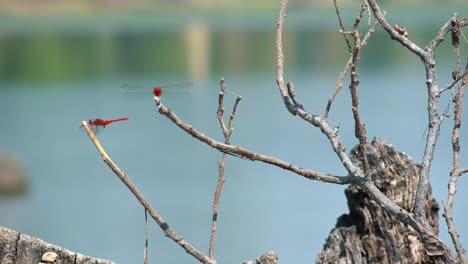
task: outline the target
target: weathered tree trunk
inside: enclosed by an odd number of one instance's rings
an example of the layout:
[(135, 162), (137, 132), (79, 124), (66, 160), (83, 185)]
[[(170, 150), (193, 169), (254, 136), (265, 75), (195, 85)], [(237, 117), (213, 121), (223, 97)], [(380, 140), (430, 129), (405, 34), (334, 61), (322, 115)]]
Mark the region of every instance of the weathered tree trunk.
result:
[[(66, 264), (113, 264), (114, 262), (97, 258), (85, 256), (51, 244), (49, 244), (39, 239), (31, 237), (3, 227), (0, 227), (0, 264), (32, 264), (43, 263)], [(57, 254), (57, 257), (54, 262), (47, 262), (42, 257), (45, 252), (53, 252)]]
[[(317, 258), (317, 263), (434, 263), (439, 262), (438, 257), (428, 253), (416, 232), (409, 226), (399, 221), (392, 215), (386, 212), (357, 186), (351, 185), (345, 191), (350, 212), (339, 217), (335, 228), (331, 231), (326, 243)], [(404, 209), (411, 212), (413, 208), (414, 199), (420, 172), (420, 166), (404, 153), (400, 152), (393, 146), (379, 139), (374, 139), (371, 144), (367, 144), (367, 157), (370, 169), (371, 179), (382, 192)], [(438, 234), (438, 214), (439, 206), (430, 191), (427, 196), (426, 209), (426, 214), (435, 234)], [(356, 148), (351, 151), (351, 159), (362, 168), (362, 163)]]

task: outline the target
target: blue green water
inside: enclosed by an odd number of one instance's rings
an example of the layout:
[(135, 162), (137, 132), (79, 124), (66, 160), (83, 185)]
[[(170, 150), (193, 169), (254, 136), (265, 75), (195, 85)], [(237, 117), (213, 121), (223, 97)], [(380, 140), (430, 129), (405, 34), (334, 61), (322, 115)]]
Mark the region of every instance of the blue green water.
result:
[[(204, 252), (208, 252), (212, 202), (221, 154), (183, 132), (157, 112), (151, 96), (125, 96), (120, 86), (126, 83), (151, 86), (192, 80), (193, 84), (186, 92), (163, 95), (163, 102), (185, 121), (209, 136), (223, 141), (216, 116), (219, 78), (224, 77), (229, 89), (243, 96), (236, 118), (232, 143), (263, 154), (277, 157), (301, 166), (333, 174), (346, 175), (344, 170), (321, 132), (286, 112), (278, 93), (275, 81), (274, 16), (270, 28), (264, 20), (244, 28), (241, 23), (210, 24), (197, 20), (202, 26), (194, 29), (186, 22), (163, 28), (141, 27), (138, 31), (127, 22), (96, 31), (88, 25), (80, 30), (72, 30), (74, 24), (55, 28), (41, 27), (41, 31), (30, 32), (24, 27), (1, 31), (0, 106), (2, 113), (0, 151), (14, 155), (26, 168), (31, 186), (26, 196), (0, 199), (0, 224), (80, 253), (114, 260), (120, 263), (136, 263), (142, 260), (144, 241), (144, 211), (136, 200), (104, 163), (84, 131), (79, 129), (80, 121), (98, 117), (109, 119), (129, 116), (129, 121), (111, 125), (97, 135), (110, 156), (131, 178), (145, 196), (179, 235)], [(239, 263), (271, 250), (276, 250), (282, 263), (312, 263), (339, 215), (347, 212), (344, 187), (310, 181), (286, 171), (256, 162), (229, 157), (226, 167), (226, 182), (221, 196), (216, 253), (217, 263)], [(370, 138), (377, 136), (389, 141), (418, 161), (422, 158), (426, 125), (426, 95), (423, 69), (418, 59), (395, 43), (389, 43), (386, 35), (380, 31), (363, 52), (359, 69), (361, 105), (361, 114)], [(313, 113), (322, 113), (347, 57), (342, 37), (335, 31), (314, 29), (297, 22), (285, 33), (286, 77), (295, 83), (296, 91), (305, 108)], [(443, 128), (432, 171), (433, 191), (437, 201), (446, 200), (447, 179), (451, 164), (450, 126), (448, 122)], [(193, 259), (174, 243), (165, 238), (157, 226), (150, 221), (150, 262), (179, 263), (194, 263)], [(356, 143), (346, 83), (331, 109), (330, 124), (340, 124), (342, 139), (348, 150)], [(468, 225), (460, 220), (466, 216), (466, 185), (462, 177), (454, 210), (455, 219), (463, 244), (467, 243)], [(455, 54), (447, 40), (438, 54), (439, 82), (443, 85), (449, 82)], [(437, 30), (431, 28), (411, 31), (419, 44), (433, 37)], [(449, 243), (445, 225), (441, 221), (441, 238)], [(468, 136), (462, 129), (462, 150)], [(439, 16), (441, 24), (449, 18), (449, 14)], [(234, 98), (227, 97), (226, 112)], [(332, 16), (325, 24), (337, 24)], [(245, 21), (256, 21), (253, 16)], [(106, 21), (96, 26), (99, 30)]]

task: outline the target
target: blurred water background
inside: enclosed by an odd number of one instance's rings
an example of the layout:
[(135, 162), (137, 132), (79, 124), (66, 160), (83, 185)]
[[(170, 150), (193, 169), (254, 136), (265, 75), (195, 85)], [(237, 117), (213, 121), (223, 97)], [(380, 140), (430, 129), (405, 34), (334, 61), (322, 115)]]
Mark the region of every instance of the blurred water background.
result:
[[(275, 31), (279, 3), (263, 1), (240, 1), (236, 4), (226, 1), (183, 1), (167, 5), (150, 2), (103, 1), (98, 5), (85, 1), (67, 4), (52, 1), (42, 5), (26, 1), (21, 4), (5, 3), (0, 20), (0, 98), (1, 120), (0, 152), (14, 157), (26, 168), (29, 185), (27, 192), (18, 196), (5, 196), (0, 199), (0, 225), (4, 226), (87, 255), (111, 259), (120, 263), (137, 263), (142, 261), (144, 241), (144, 210), (104, 163), (84, 131), (79, 129), (80, 121), (98, 117), (110, 119), (128, 116), (131, 120), (109, 126), (97, 136), (114, 161), (126, 172), (173, 229), (201, 251), (208, 252), (212, 204), (221, 154), (183, 132), (157, 112), (149, 90), (148, 96), (126, 96), (121, 86), (127, 83), (151, 87), (165, 84), (189, 81), (194, 85), (180, 93), (165, 94), (162, 101), (185, 121), (209, 136), (224, 141), (216, 117), (219, 79), (225, 77), (228, 89), (243, 96), (236, 118), (232, 143), (263, 154), (280, 158), (303, 167), (339, 175), (346, 174), (326, 139), (317, 129), (290, 115), (284, 108), (275, 83)], [(312, 263), (339, 215), (348, 212), (343, 191), (345, 187), (307, 180), (289, 172), (260, 163), (229, 157), (225, 171), (226, 183), (222, 192), (215, 254), (218, 263), (239, 263), (271, 250), (278, 251), (280, 263)], [(427, 122), (424, 70), (419, 59), (394, 42), (380, 28), (362, 53), (359, 68), (361, 112), (370, 139), (375, 136), (387, 140), (419, 162), (423, 152)], [(294, 82), (299, 99), (310, 112), (321, 114), (348, 57), (333, 7), (329, 2), (291, 1), (284, 35), (286, 79)], [(412, 39), (423, 48), (455, 11), (467, 17), (467, 5), (462, 1), (438, 5), (434, 1), (422, 10), (416, 5), (383, 5), (391, 22), (407, 28)], [(448, 178), (451, 165), (450, 122), (445, 122), (431, 173), (433, 193), (438, 201), (446, 200)], [(192, 263), (196, 262), (174, 243), (165, 238), (159, 228), (150, 220), (150, 263)], [(340, 124), (342, 139), (348, 149), (356, 145), (347, 82), (333, 105), (330, 117), (331, 125)], [(463, 245), (468, 244), (468, 222), (461, 220), (466, 217), (468, 183), (461, 177), (454, 209), (455, 219)], [(455, 63), (455, 51), (447, 39), (437, 52), (439, 86), (449, 83)], [(349, 26), (354, 20), (359, 3), (348, 2), (343, 11), (344, 22)], [(468, 137), (462, 125), (462, 165), (467, 165), (465, 147)], [(445, 222), (441, 216), (441, 238), (449, 243)], [(230, 111), (234, 97), (227, 96), (226, 111)], [(467, 45), (462, 43), (462, 58), (466, 58)]]

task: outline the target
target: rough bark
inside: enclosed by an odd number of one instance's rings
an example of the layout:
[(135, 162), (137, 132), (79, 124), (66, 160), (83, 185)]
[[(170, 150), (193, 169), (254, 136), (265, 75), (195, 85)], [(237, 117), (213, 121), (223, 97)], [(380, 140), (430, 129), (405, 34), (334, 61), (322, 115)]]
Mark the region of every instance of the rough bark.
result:
[(55, 264), (114, 264), (114, 262), (97, 258), (85, 256), (78, 253), (75, 253), (61, 247), (49, 244), (39, 239), (22, 234), (8, 228), (0, 227), (0, 264), (24, 264), (29, 263), (33, 264), (45, 262), (42, 259), (43, 254), (47, 252), (55, 252), (58, 256), (54, 263)]
[[(409, 226), (399, 221), (394, 217), (386, 212), (356, 185), (351, 185), (345, 191), (350, 212), (339, 217), (335, 227), (331, 232), (322, 250), (317, 257), (317, 263), (435, 263), (439, 262), (437, 249), (429, 249), (425, 247), (417, 233)], [(404, 153), (400, 152), (392, 145), (377, 138), (370, 144), (366, 145), (366, 149), (370, 178), (381, 191), (405, 210), (413, 211), (414, 200), (420, 173), (421, 166)], [(426, 200), (426, 212), (427, 218), (436, 235), (438, 233), (438, 214), (439, 206), (429, 190)], [(363, 164), (356, 146), (351, 152), (351, 159), (362, 168)]]
[(251, 260), (247, 261), (245, 261), (241, 264), (277, 264), (278, 262), (278, 257), (275, 251), (270, 251), (257, 258), (255, 262)]

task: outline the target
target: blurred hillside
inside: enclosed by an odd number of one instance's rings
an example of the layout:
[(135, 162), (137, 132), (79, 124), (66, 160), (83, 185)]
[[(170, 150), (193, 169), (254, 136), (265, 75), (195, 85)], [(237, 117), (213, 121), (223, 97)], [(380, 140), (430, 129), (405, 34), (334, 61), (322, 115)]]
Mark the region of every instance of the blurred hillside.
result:
[[(249, 0), (136, 0), (132, 1), (128, 0), (78, 0), (74, 1), (58, 0), (23, 0), (19, 1), (11, 0), (0, 0), (0, 7), (1, 13), (21, 15), (79, 14), (118, 12), (124, 11), (129, 12), (142, 12), (162, 10), (183, 10), (188, 8), (202, 10), (235, 9), (241, 10), (246, 9), (266, 10), (277, 9), (280, 1), (260, 0), (251, 1)], [(466, 3), (466, 0), (449, 0), (445, 1), (431, 0), (396, 0), (389, 3), (381, 3), (383, 6), (387, 5), (398, 6), (412, 6), (421, 4), (427, 5), (448, 6), (458, 4)], [(332, 2), (325, 0), (298, 0), (290, 2), (289, 7), (304, 8), (325, 7), (332, 6)], [(343, 0), (339, 2), (341, 6), (351, 5), (355, 6), (361, 1), (351, 0)]]

